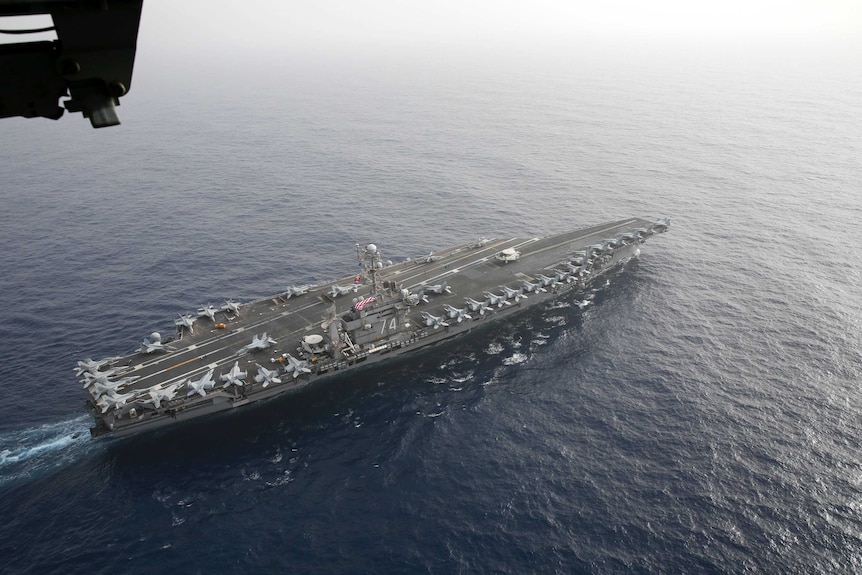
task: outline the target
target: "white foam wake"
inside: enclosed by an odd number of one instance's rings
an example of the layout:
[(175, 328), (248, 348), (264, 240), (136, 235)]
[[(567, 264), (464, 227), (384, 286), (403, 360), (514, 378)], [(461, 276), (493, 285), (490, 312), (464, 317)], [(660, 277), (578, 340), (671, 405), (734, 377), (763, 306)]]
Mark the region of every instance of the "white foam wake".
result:
[(83, 415), (72, 419), (29, 428), (13, 430), (0, 434), (0, 485), (14, 480), (29, 476), (37, 471), (60, 466), (73, 460), (81, 450), (74, 447), (89, 445), (90, 437), (88, 429), (88, 415)]

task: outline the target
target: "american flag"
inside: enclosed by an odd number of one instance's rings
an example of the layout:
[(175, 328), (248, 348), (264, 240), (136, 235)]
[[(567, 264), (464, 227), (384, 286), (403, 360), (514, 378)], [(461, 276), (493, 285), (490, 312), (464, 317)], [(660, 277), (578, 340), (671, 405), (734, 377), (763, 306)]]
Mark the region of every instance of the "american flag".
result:
[(354, 309), (358, 311), (362, 309), (367, 305), (374, 301), (377, 295), (371, 295), (361, 300), (354, 305)]

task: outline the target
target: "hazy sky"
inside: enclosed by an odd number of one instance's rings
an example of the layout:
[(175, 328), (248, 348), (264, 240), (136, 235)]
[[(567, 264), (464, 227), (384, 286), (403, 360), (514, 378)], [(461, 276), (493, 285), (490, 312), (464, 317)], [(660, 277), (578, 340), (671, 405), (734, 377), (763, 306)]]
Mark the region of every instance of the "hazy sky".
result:
[[(138, 47), (153, 52), (171, 51), (200, 52), (225, 49), (291, 49), (326, 50), (447, 45), (486, 47), (507, 44), (549, 45), (587, 38), (662, 40), (690, 42), (711, 41), (805, 41), (815, 39), (862, 39), (862, 0), (424, 0), (246, 0), (240, 3), (214, 0), (145, 0)], [(0, 36), (0, 40), (20, 41), (22, 37)]]
[(190, 48), (216, 44), (237, 47), (347, 46), (352, 45), (490, 44), (510, 42), (550, 43), (584, 36), (738, 40), (774, 38), (793, 39), (862, 35), (862, 0), (441, 0), (317, 0), (311, 1), (253, 0), (240, 3), (215, 2), (211, 0), (145, 0), (142, 42)]

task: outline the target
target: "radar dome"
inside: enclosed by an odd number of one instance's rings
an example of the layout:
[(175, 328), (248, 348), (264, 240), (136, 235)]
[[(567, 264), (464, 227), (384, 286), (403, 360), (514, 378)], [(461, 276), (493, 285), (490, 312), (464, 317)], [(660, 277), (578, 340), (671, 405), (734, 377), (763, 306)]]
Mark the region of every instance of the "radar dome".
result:
[(150, 340), (154, 342), (160, 341), (161, 340), (161, 336), (159, 332), (152, 332), (150, 335)]
[(371, 243), (366, 246), (366, 251), (371, 254), (375, 254), (377, 251), (377, 247), (375, 244)]

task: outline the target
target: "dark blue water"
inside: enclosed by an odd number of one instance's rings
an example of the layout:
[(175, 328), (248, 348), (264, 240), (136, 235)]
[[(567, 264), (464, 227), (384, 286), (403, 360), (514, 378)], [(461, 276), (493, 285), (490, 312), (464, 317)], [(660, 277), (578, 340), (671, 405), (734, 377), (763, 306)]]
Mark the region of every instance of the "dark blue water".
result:
[[(136, 86), (120, 108), (123, 127), (93, 132), (80, 117), (51, 122), (6, 120), (0, 126), (0, 290), (4, 303), (0, 329), (0, 571), (11, 573), (300, 572), (703, 573), (850, 573), (862, 570), (862, 390), (862, 223), (862, 75), (854, 55), (766, 58), (714, 54), (661, 57), (629, 53), (436, 65), (423, 61), (287, 63), (278, 79), (247, 69), (166, 79), (144, 59), (136, 71)], [(671, 231), (648, 242), (639, 260), (619, 272), (583, 307), (567, 302), (532, 311), (471, 337), (292, 396), (162, 433), (118, 442), (89, 440), (82, 392), (71, 371), (77, 359), (126, 353), (153, 330), (170, 330), (175, 315), (227, 297), (250, 299), (298, 284), (335, 277), (353, 269), (353, 243), (373, 241), (394, 259), (487, 235), (545, 234), (634, 215), (672, 217)]]

